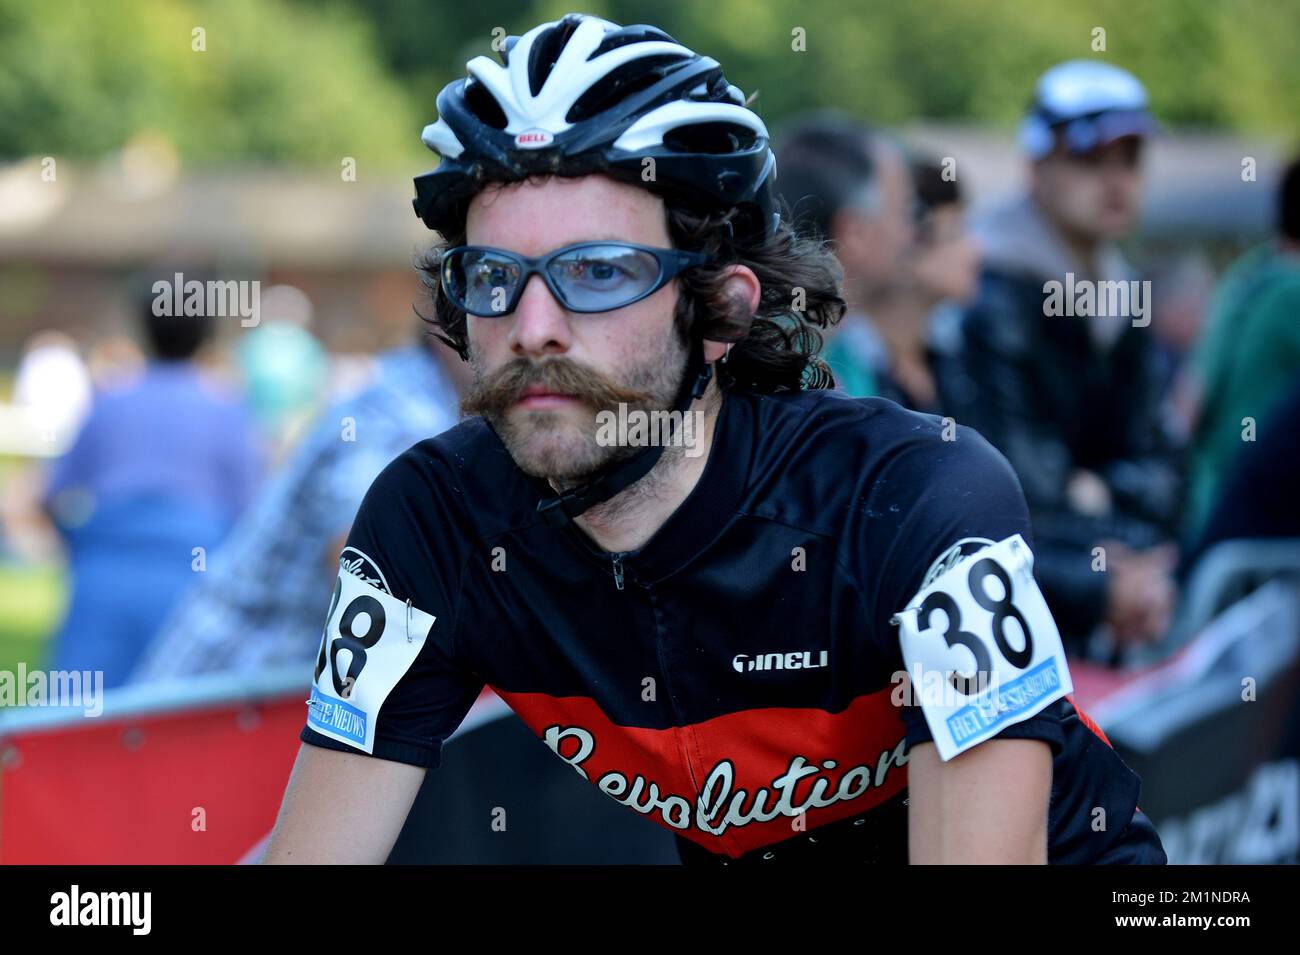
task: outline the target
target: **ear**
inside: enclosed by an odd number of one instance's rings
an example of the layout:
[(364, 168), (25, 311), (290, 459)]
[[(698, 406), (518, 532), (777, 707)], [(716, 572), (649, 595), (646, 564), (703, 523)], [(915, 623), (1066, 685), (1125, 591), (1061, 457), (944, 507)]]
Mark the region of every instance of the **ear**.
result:
[[(724, 293), (726, 297), (745, 303), (750, 320), (757, 311), (761, 296), (761, 283), (756, 274), (747, 266), (740, 264), (733, 264), (725, 269)], [(717, 362), (728, 352), (728, 343), (711, 341), (706, 339), (704, 343), (704, 354), (706, 362)]]
[(713, 363), (718, 361), (728, 352), (728, 343), (714, 342), (706, 339), (703, 343), (704, 349), (704, 356), (706, 363)]

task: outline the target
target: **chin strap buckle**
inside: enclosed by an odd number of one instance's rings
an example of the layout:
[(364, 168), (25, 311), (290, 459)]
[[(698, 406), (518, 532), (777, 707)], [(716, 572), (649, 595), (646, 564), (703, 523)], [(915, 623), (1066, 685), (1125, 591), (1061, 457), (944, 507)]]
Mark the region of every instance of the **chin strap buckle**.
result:
[(558, 496), (540, 501), (537, 506), (537, 512), (543, 517), (547, 524), (553, 527), (562, 527), (570, 522), (571, 518), (564, 508), (566, 497)]
[(702, 398), (712, 377), (713, 367), (708, 363), (704, 363), (694, 384), (691, 394), (692, 400)]

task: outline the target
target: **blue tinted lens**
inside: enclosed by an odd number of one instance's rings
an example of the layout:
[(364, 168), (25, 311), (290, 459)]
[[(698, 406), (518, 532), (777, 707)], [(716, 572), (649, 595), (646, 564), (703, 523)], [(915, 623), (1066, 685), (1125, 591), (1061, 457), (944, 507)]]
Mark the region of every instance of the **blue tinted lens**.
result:
[(549, 264), (548, 274), (563, 294), (567, 307), (578, 310), (602, 311), (617, 308), (638, 298), (654, 287), (660, 276), (659, 260), (649, 252), (617, 245), (592, 245), (573, 250), (558, 257)]
[(514, 294), (522, 269), (517, 261), (488, 249), (467, 249), (449, 254), (443, 262), (443, 286), (449, 297), (467, 312), (477, 315), (491, 315), (503, 313)]

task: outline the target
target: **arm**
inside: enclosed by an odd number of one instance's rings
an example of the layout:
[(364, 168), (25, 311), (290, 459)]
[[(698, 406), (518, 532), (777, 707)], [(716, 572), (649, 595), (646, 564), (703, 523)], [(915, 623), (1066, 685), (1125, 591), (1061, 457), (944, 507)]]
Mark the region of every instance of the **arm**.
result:
[(1052, 775), (1052, 751), (1045, 741), (1030, 739), (992, 739), (943, 763), (933, 743), (921, 743), (911, 749), (908, 762), (909, 784), (909, 855), (912, 864), (1046, 864), (1047, 852), (1047, 824)]
[(426, 482), (421, 452), (413, 450), (397, 458), (372, 484), (353, 523), (344, 560), (340, 562), (315, 664), (309, 715), (299, 737), (303, 742), (267, 854), (269, 862), (384, 863), (407, 818), (427, 770), (440, 766), (442, 746), (457, 728), (485, 685), (456, 655), (453, 637), (457, 574), (447, 564), (460, 558), (452, 513), (441, 497), (448, 491), (436, 481)]
[[(1067, 670), (1056, 627), (1029, 570), (1029, 522), (1023, 494), (1006, 460), (974, 432), (959, 428), (955, 440), (930, 443), (918, 434), (882, 477), (886, 496), (871, 506), (878, 513), (891, 514), (888, 495), (909, 487), (914, 498), (909, 507), (900, 502), (891, 558), (875, 565), (880, 586), (873, 602), (895, 608), (885, 648), (920, 693), (904, 701), (900, 714), (908, 744), (908, 830), (911, 861), (925, 863), (1045, 863), (1054, 757), (1065, 747), (1060, 712), (1051, 705), (1064, 694)], [(964, 717), (984, 694), (967, 695), (950, 679), (953, 671), (984, 670), (1007, 690), (997, 705), (1001, 727), (988, 736)], [(1058, 674), (1057, 680), (1022, 682), (1029, 672)], [(954, 733), (952, 717), (976, 732)], [(937, 682), (927, 677), (949, 673)], [(933, 692), (956, 688), (955, 694)]]
[(263, 862), (267, 864), (382, 864), (386, 860), (404, 824), (427, 770), (405, 763), (338, 751), (304, 743), (300, 749)]

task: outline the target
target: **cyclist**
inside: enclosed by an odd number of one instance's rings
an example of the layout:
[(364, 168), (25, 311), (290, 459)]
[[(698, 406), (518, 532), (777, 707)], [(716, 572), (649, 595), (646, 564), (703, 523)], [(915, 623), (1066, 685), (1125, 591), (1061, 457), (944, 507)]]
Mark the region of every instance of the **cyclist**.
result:
[(1139, 781), (1072, 701), (1061, 641), (1034, 582), (1025, 500), (1007, 463), (975, 433), (881, 400), (835, 393), (816, 354), (820, 331), (843, 315), (838, 270), (827, 250), (792, 233), (773, 205), (774, 164), (765, 127), (717, 64), (656, 29), (572, 14), (507, 40), (502, 63), (480, 56), (438, 96), (439, 120), (423, 132), (442, 164), (416, 180), (416, 213), (445, 240), (426, 259), (438, 337), (470, 362), (476, 377), (462, 404), (473, 417), (397, 456), (369, 488), (340, 559), (297, 760), (266, 861), (384, 861), (428, 771), (484, 686), (490, 686), (561, 759), (610, 797), (670, 829), (685, 863), (842, 860), (886, 862), (1165, 862), (1155, 829), (1137, 806)]

